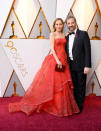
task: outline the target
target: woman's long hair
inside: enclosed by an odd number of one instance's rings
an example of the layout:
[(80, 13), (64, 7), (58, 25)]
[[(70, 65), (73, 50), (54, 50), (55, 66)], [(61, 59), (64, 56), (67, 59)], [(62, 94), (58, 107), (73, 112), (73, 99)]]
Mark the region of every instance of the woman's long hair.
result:
[(56, 18), (54, 22), (53, 23), (53, 32), (55, 32), (56, 31), (55, 26), (56, 23), (59, 19), (61, 21), (63, 25), (62, 31), (63, 33), (64, 26), (64, 22), (62, 18)]

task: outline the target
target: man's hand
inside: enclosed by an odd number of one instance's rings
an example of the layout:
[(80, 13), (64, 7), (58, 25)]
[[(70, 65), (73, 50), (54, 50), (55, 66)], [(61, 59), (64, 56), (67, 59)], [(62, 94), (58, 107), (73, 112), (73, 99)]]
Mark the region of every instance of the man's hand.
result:
[(69, 33), (68, 32), (64, 35), (67, 36), (68, 36)]
[(90, 70), (90, 68), (89, 67), (85, 67), (84, 70), (84, 74), (88, 74)]

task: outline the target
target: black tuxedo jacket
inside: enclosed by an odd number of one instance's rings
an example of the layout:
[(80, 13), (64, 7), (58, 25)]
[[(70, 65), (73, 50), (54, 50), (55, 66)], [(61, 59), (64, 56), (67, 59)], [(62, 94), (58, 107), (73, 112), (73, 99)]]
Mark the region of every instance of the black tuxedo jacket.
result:
[[(90, 40), (87, 32), (86, 31), (82, 31), (78, 29), (77, 30), (77, 31), (75, 35), (73, 46), (72, 50), (73, 58), (73, 65), (72, 70), (78, 71), (79, 70), (83, 70), (85, 66), (86, 67), (91, 67), (91, 51)], [(69, 59), (69, 43), (70, 45), (69, 40), (69, 36), (70, 35), (66, 36), (66, 39), (67, 41), (65, 49), (68, 57)]]

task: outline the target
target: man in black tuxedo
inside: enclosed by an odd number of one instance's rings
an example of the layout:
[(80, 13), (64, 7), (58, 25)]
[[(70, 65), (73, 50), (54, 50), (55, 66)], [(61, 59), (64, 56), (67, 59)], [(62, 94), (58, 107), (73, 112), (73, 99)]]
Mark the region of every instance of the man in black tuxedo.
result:
[(86, 31), (82, 31), (78, 29), (77, 28), (76, 20), (75, 17), (71, 16), (69, 16), (66, 20), (67, 28), (68, 26), (69, 31), (70, 32), (66, 33), (66, 41), (67, 39), (66, 47), (65, 47), (69, 62), (71, 71), (72, 78), (74, 86), (74, 96), (80, 110), (81, 112), (83, 107), (84, 102), (86, 86), (86, 78), (88, 73), (89, 73), (91, 66), (91, 51), (90, 40), (87, 32)]

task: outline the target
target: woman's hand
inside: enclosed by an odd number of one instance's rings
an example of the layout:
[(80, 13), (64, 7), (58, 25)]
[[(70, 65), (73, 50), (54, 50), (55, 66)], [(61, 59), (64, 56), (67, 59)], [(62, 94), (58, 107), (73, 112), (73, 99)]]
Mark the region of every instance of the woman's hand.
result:
[(57, 61), (58, 67), (58, 68), (62, 68), (62, 64), (59, 60)]

